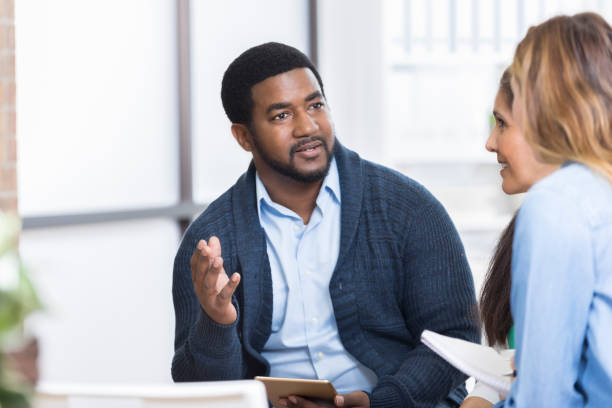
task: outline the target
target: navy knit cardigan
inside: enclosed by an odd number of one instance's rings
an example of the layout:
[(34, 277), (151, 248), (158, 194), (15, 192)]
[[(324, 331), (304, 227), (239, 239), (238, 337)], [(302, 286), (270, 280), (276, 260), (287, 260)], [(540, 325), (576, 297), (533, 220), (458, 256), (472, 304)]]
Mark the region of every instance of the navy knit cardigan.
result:
[[(378, 383), (370, 394), (372, 407), (431, 407), (448, 396), (459, 403), (464, 393), (464, 376), (419, 342), (420, 333), (425, 329), (472, 341), (480, 341), (475, 317), (475, 295), (472, 277), (458, 233), (441, 204), (420, 184), (396, 172), (364, 160), (355, 153), (339, 145), (336, 155), (341, 187), (341, 236), (339, 256), (329, 287), (340, 338), (347, 351), (378, 375)], [(175, 381), (197, 381), (242, 379), (269, 373), (269, 364), (260, 354), (271, 332), (272, 306), (272, 283), (264, 232), (260, 225), (256, 205), (255, 170), (253, 164), (230, 189), (212, 203), (189, 227), (183, 238), (174, 262), (173, 297), (176, 317), (175, 352), (172, 364), (172, 375)], [(199, 239), (209, 239), (212, 235), (219, 236), (226, 273), (240, 272), (242, 279), (233, 300), (240, 316), (233, 325), (219, 325), (202, 312), (193, 288), (189, 260)]]

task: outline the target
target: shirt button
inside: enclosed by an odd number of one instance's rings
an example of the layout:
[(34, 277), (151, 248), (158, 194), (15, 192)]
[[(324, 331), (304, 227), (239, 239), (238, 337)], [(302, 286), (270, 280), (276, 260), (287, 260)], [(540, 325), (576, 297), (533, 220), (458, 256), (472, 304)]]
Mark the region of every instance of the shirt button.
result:
[(321, 352), (319, 352), (318, 354), (317, 352), (317, 357), (319, 360), (323, 358), (324, 356), (325, 355)]
[(300, 229), (301, 228), (297, 225), (294, 225), (293, 227), (294, 231), (299, 231)]
[(310, 276), (311, 275), (311, 271), (310, 270), (306, 270), (306, 272), (305, 272), (307, 276)]
[(319, 320), (315, 317), (314, 317), (311, 319), (312, 323), (316, 324), (318, 321)]

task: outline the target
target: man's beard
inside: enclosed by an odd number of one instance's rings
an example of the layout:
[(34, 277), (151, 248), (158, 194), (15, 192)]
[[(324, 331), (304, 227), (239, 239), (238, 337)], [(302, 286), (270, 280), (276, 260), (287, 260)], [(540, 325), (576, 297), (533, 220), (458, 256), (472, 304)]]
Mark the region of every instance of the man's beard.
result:
[[(333, 146), (331, 152), (325, 139), (320, 136), (314, 136), (300, 141), (293, 146), (290, 151), (290, 159), (289, 164), (285, 164), (270, 156), (266, 150), (262, 148), (258, 141), (258, 137), (252, 131), (254, 147), (264, 162), (270, 167), (279, 173), (298, 182), (305, 183), (311, 183), (319, 181), (325, 178), (329, 170), (330, 166), (338, 145), (335, 139), (335, 134), (333, 137)], [(321, 169), (309, 172), (301, 172), (295, 167), (294, 158), (297, 149), (305, 145), (315, 141), (319, 141), (327, 157), (327, 164)]]

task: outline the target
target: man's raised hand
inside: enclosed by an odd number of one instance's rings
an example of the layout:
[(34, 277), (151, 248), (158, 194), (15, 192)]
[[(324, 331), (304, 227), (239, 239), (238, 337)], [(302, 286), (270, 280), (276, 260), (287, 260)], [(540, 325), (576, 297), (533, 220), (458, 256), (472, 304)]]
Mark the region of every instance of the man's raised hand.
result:
[(223, 267), (223, 260), (221, 256), (221, 246), (218, 238), (213, 236), (209, 239), (208, 243), (204, 240), (199, 241), (194, 251), (190, 261), (193, 285), (201, 306), (210, 318), (220, 324), (231, 324), (237, 319), (237, 311), (231, 301), (233, 293), (240, 281), (240, 275), (234, 272), (229, 279)]

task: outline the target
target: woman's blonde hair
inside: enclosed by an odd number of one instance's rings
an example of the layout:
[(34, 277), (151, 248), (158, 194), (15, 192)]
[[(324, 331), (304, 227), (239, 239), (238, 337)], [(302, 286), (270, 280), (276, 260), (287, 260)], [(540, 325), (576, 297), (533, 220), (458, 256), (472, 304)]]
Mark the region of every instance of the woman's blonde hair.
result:
[(553, 18), (537, 26), (530, 28), (526, 36), (518, 45), (511, 68), (514, 80), (519, 90), (518, 101), (524, 108), (524, 134), (527, 140), (545, 162), (556, 164), (573, 161), (582, 163), (604, 175), (612, 184), (612, 28), (602, 17), (594, 13), (583, 13), (572, 16), (561, 16)]

